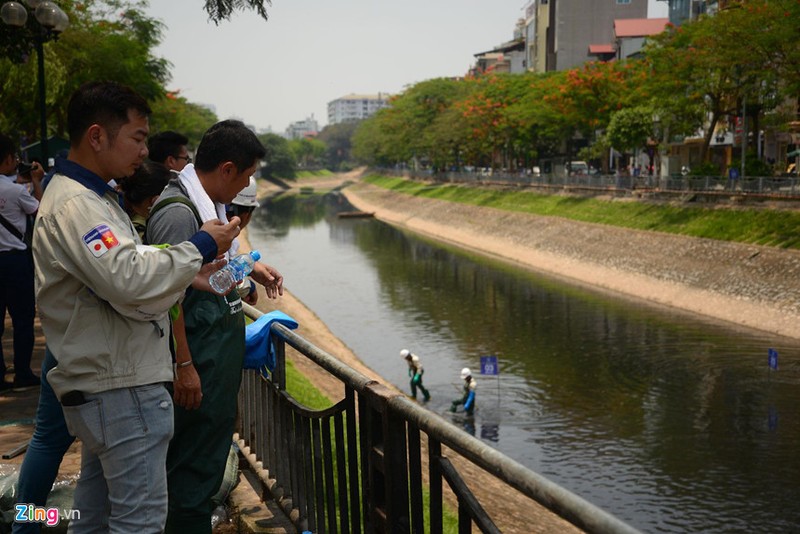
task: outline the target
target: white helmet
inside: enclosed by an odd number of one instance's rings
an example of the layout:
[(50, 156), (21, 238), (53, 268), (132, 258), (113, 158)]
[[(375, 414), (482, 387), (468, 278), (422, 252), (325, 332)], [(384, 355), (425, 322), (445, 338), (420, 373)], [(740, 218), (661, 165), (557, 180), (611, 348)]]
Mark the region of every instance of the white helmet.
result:
[(471, 371), (470, 369), (465, 367), (461, 371), (460, 376), (462, 380), (468, 378), (466, 377), (471, 377)]
[(230, 204), (249, 207), (258, 207), (259, 203), (257, 199), (257, 186), (256, 179), (251, 176), (249, 183), (245, 188), (241, 190)]
[(406, 349), (402, 349), (400, 352), (400, 356), (404, 358), (406, 358), (410, 355), (410, 351)]

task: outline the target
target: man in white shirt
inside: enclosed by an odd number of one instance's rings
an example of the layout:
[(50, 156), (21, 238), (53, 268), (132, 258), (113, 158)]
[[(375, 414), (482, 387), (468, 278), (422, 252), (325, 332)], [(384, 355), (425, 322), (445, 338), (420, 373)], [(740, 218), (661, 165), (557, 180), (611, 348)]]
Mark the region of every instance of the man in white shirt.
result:
[(34, 288), (34, 269), (29, 244), (25, 239), (28, 216), (37, 213), (42, 192), (41, 181), (44, 173), (40, 165), (35, 162), (30, 170), (33, 196), (25, 185), (15, 183), (18, 163), (16, 144), (10, 137), (0, 133), (0, 310), (2, 314), (0, 321), (0, 338), (3, 334), (6, 310), (11, 316), (14, 334), (13, 344), (14, 354), (14, 383), (5, 382), (5, 376), (7, 369), (0, 344), (0, 392), (12, 389), (19, 391), (38, 386), (41, 380), (32, 371), (30, 366), (34, 342), (35, 297)]

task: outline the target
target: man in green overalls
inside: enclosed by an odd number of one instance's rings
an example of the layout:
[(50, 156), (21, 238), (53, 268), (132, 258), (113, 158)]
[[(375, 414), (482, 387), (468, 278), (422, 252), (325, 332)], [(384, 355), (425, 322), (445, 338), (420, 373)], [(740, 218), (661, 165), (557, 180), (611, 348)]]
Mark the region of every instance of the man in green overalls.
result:
[[(212, 498), (221, 484), (234, 430), (245, 345), (244, 329), (245, 325), (241, 299), (234, 287), (225, 296), (194, 290), (189, 291), (182, 304), (190, 356), (178, 355), (176, 363), (175, 429), (167, 457), (169, 508), (166, 533), (211, 534)], [(147, 228), (147, 240), (152, 243), (176, 243), (204, 221), (216, 218), (225, 219), (225, 206), (246, 186), (265, 150), (254, 134), (241, 121), (221, 121), (207, 130), (198, 147), (194, 165), (188, 164), (176, 179), (171, 181), (154, 207)], [(266, 288), (267, 297), (273, 298), (282, 293), (282, 276), (271, 267), (258, 262), (250, 276)], [(179, 406), (178, 398), (196, 399), (198, 394), (201, 398), (199, 408), (187, 401), (184, 406)]]

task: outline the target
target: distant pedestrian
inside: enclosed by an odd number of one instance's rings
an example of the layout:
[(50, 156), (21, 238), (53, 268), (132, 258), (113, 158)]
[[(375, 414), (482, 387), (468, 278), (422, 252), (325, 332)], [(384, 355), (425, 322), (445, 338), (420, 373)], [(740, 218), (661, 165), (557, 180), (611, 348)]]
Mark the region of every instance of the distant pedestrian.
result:
[(430, 401), (430, 395), (428, 391), (422, 384), (422, 377), (424, 373), (424, 369), (418, 356), (405, 349), (400, 351), (400, 356), (405, 359), (408, 365), (408, 374), (410, 378), (411, 395), (415, 400), (417, 396), (417, 387), (423, 393), (424, 401)]
[(5, 376), (7, 369), (0, 344), (0, 392), (10, 389), (21, 390), (39, 386), (41, 381), (32, 371), (30, 367), (34, 342), (35, 297), (34, 288), (34, 270), (29, 241), (26, 236), (30, 216), (37, 212), (42, 192), (41, 182), (44, 172), (41, 166), (35, 162), (25, 169), (25, 174), (30, 176), (33, 195), (24, 184), (15, 183), (19, 163), (15, 142), (8, 136), (0, 134), (0, 312), (0, 338), (3, 334), (6, 310), (10, 313), (13, 329), (14, 371), (13, 383), (5, 382)]
[(468, 415), (473, 415), (475, 407), (475, 392), (477, 385), (475, 380), (472, 376), (470, 368), (463, 368), (461, 371), (460, 376), (464, 383), (462, 389), (463, 393), (461, 397), (452, 401), (450, 411), (452, 412), (456, 412), (459, 406), (463, 406), (464, 412)]
[(177, 174), (181, 172), (187, 164), (191, 163), (192, 159), (188, 151), (188, 139), (185, 135), (172, 131), (164, 131), (151, 136), (148, 140), (149, 159), (163, 165), (170, 170)]

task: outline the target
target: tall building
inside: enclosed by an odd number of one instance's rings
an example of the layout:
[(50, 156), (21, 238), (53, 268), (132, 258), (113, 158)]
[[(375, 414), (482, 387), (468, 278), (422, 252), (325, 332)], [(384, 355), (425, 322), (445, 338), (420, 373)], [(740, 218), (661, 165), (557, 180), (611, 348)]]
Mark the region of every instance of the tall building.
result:
[(368, 95), (350, 94), (332, 101), (328, 103), (328, 124), (332, 125), (338, 123), (355, 121), (367, 118), (382, 108), (388, 107), (390, 95), (387, 93), (379, 93), (376, 95)]
[(614, 21), (618, 19), (642, 19), (647, 17), (647, 0), (530, 0), (525, 9), (525, 27), (523, 31), (527, 43), (525, 49), (526, 57), (525, 62), (529, 70), (541, 72), (566, 70), (580, 65), (590, 60), (604, 59), (603, 55), (608, 55), (614, 43)]
[(319, 126), (312, 113), (311, 117), (310, 117), (300, 121), (297, 121), (289, 125), (286, 130), (285, 137), (291, 140), (296, 139), (300, 139), (311, 136), (315, 136), (319, 130)]
[(667, 1), (669, 5), (669, 19), (671, 23), (677, 26), (682, 24), (683, 22), (692, 20), (703, 14), (713, 15), (719, 9), (730, 3), (723, 0), (658, 0), (661, 1)]

